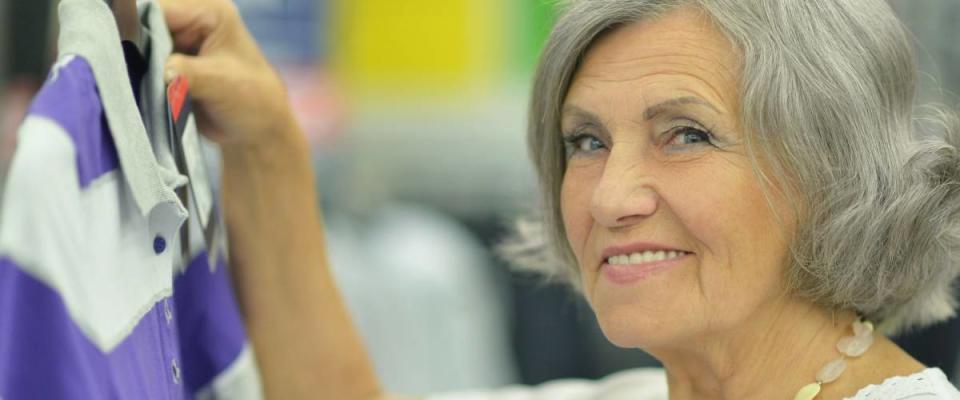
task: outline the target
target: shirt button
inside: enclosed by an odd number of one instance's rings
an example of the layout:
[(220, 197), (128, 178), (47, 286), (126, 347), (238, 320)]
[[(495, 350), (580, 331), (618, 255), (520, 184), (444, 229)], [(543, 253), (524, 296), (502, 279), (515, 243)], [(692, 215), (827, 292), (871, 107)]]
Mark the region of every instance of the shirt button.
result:
[(155, 254), (159, 254), (163, 252), (166, 248), (166, 241), (162, 236), (158, 235), (154, 238), (153, 247)]
[(171, 323), (173, 318), (172, 311), (170, 307), (169, 302), (168, 300), (164, 300), (164, 314), (166, 321), (168, 325)]
[(172, 372), (174, 383), (178, 385), (181, 383), (181, 373), (180, 368), (176, 359), (172, 359)]

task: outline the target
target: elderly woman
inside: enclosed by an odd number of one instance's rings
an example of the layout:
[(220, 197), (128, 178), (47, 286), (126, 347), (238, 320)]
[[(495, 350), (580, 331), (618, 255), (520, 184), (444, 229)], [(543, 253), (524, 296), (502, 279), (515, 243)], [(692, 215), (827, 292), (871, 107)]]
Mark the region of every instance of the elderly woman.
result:
[[(587, 387), (553, 386), (497, 392), (476, 398), (613, 399), (661, 393), (671, 399), (960, 399), (960, 394), (937, 368), (926, 368), (885, 336), (945, 319), (956, 311), (949, 285), (960, 273), (960, 124), (951, 110), (917, 107), (915, 56), (906, 31), (883, 0), (584, 0), (570, 4), (549, 38), (533, 89), (529, 141), (545, 199), (546, 252), (533, 256), (550, 275), (576, 287), (587, 298), (606, 336), (619, 347), (644, 349), (663, 363), (665, 371), (651, 384), (638, 375)], [(382, 395), (325, 267), (308, 158), (279, 83), (231, 8), (220, 1), (166, 0), (167, 16), (179, 47), (197, 55), (172, 57), (168, 72), (188, 76), (203, 112), (200, 116), (224, 149), (226, 207), (239, 292), (269, 394), (282, 398), (372, 399)]]

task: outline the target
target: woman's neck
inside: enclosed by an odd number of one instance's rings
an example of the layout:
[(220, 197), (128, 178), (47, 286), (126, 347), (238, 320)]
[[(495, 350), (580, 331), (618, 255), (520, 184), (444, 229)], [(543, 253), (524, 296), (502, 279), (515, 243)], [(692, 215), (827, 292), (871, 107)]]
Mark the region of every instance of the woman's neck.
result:
[[(663, 363), (667, 372), (671, 400), (752, 399), (791, 399), (802, 386), (814, 382), (816, 373), (827, 363), (842, 356), (836, 348), (837, 341), (844, 336), (852, 335), (851, 324), (858, 317), (852, 312), (830, 312), (798, 301), (784, 300), (754, 314), (751, 319), (726, 332), (710, 332), (683, 347), (647, 350)], [(920, 371), (923, 366), (881, 335), (877, 334), (877, 343), (862, 356), (847, 360), (847, 369), (836, 382), (825, 384), (818, 399), (831, 399), (854, 395), (858, 389), (870, 383), (880, 383), (885, 377)]]

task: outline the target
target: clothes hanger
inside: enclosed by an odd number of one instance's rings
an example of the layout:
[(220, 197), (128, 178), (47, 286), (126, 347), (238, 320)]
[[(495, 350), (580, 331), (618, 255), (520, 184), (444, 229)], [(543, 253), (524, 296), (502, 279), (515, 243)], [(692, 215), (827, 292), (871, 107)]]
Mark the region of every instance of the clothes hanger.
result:
[(140, 21), (136, 0), (104, 0), (107, 5), (113, 12), (122, 41), (123, 40), (130, 41), (140, 47), (142, 42)]

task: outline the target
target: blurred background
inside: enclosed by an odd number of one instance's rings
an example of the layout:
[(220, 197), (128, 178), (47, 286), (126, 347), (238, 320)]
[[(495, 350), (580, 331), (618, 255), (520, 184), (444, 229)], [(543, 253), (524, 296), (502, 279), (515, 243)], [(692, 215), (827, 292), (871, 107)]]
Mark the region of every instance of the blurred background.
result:
[[(312, 146), (335, 273), (385, 386), (396, 393), (419, 394), (520, 383), (535, 384), (558, 378), (597, 378), (622, 369), (658, 364), (643, 352), (615, 348), (605, 340), (585, 302), (565, 289), (541, 284), (535, 277), (515, 274), (490, 249), (504, 237), (515, 218), (537, 209), (536, 184), (525, 146), (525, 115), (530, 81), (540, 48), (557, 13), (554, 0), (235, 0), (250, 29), (288, 83), (290, 95)], [(15, 131), (56, 53), (55, 0), (0, 0), (0, 180), (15, 146)], [(957, 105), (960, 88), (960, 0), (892, 0), (894, 7), (915, 34), (921, 49), (924, 97)], [(897, 340), (925, 364), (940, 367), (960, 383), (960, 320), (956, 319)]]

